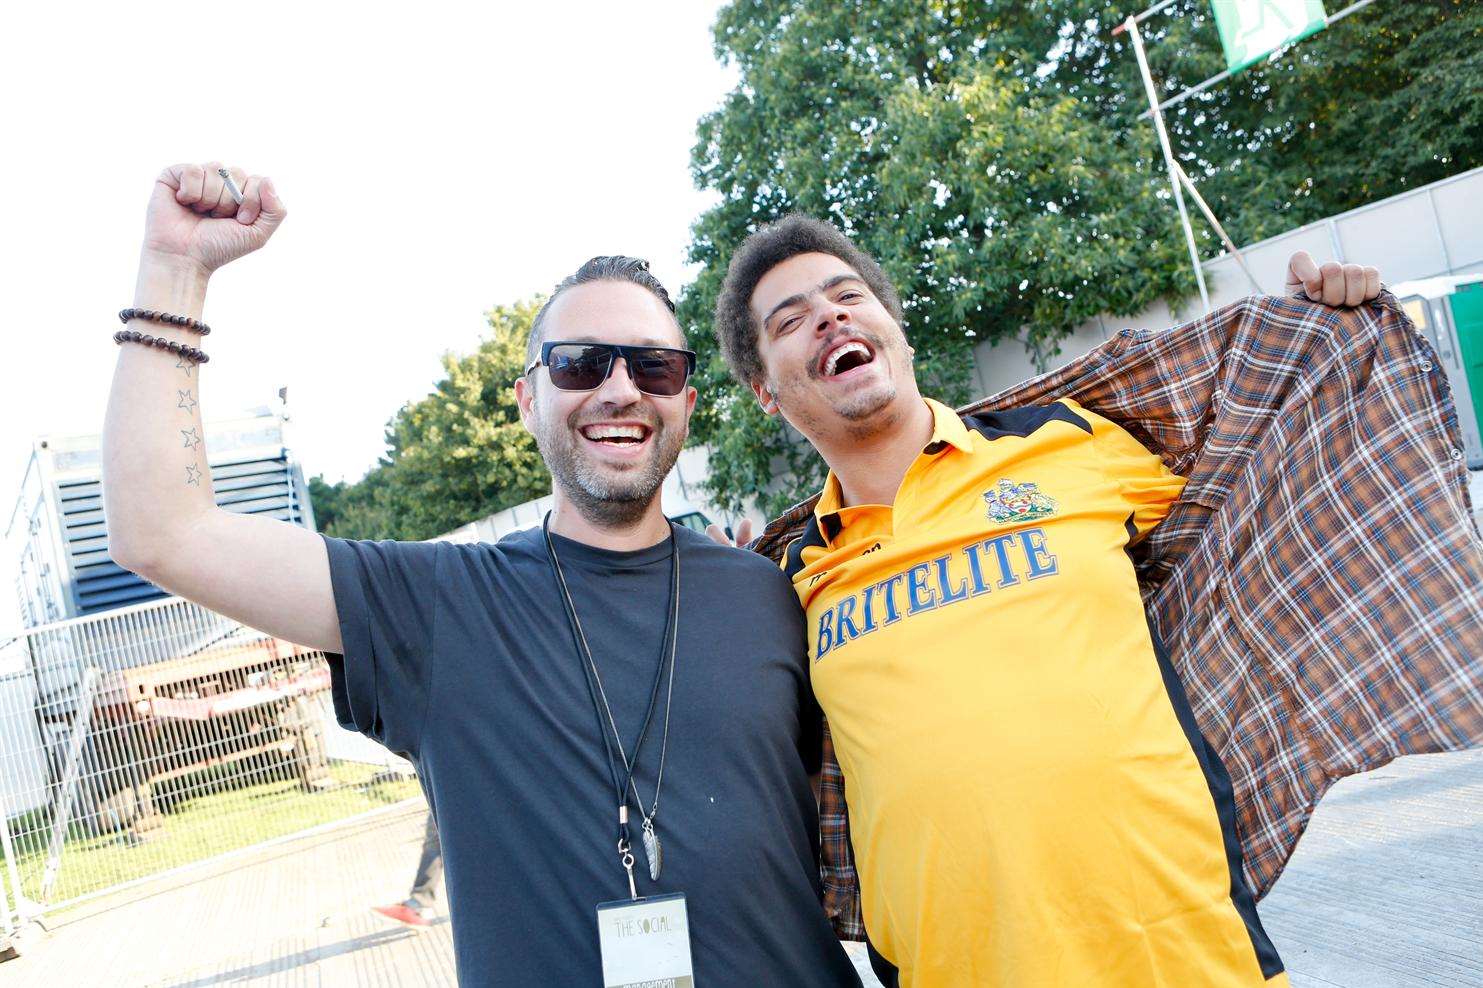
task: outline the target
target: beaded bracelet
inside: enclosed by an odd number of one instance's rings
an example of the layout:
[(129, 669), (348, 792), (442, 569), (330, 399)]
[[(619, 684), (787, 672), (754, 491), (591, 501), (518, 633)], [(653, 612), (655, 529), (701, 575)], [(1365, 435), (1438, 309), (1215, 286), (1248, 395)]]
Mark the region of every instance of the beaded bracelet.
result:
[(203, 364), (209, 361), (209, 356), (202, 350), (176, 341), (150, 335), (131, 330), (121, 330), (114, 334), (115, 343), (136, 342), (145, 345), (167, 350), (195, 363)]
[(132, 319), (138, 319), (180, 326), (204, 336), (211, 332), (210, 327), (205, 323), (187, 316), (173, 314), (160, 311), (132, 308), (125, 308), (118, 313), (121, 322), (126, 324)]

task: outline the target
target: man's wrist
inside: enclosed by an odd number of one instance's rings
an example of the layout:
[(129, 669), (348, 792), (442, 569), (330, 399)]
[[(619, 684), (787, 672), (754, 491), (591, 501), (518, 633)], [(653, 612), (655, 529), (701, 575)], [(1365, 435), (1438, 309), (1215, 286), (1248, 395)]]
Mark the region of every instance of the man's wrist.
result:
[(201, 319), (210, 273), (198, 260), (179, 255), (157, 253), (146, 248), (141, 253), (139, 269), (133, 305), (139, 308), (159, 310)]

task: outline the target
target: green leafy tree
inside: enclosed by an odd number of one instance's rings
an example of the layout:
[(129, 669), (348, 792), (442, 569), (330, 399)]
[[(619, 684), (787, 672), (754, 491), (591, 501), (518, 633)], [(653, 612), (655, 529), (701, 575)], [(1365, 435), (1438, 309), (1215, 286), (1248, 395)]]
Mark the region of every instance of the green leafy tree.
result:
[(403, 406), (386, 426), (387, 452), (360, 482), (330, 485), (317, 476), (309, 482), (320, 528), (335, 537), (426, 539), (508, 507), (549, 493), (549, 478), (532, 439), (521, 423), (511, 384), (522, 372), (529, 326), (542, 301), (537, 298), (488, 311), (489, 333), (475, 352), (465, 356), (443, 355), (444, 376), (428, 396)]
[(1159, 177), (1139, 136), (1110, 130), (1075, 97), (1043, 83), (1034, 70), (1060, 41), (1056, 22), (1020, 4), (816, 3), (750, 0), (723, 9), (714, 31), (718, 56), (737, 65), (741, 81), (719, 110), (702, 120), (692, 165), (697, 182), (723, 198), (694, 224), (690, 257), (705, 269), (683, 295), (681, 315), (702, 354), (707, 404), (695, 425), (698, 439), (712, 444), (712, 485), (717, 498), (732, 505), (757, 493), (768, 511), (782, 507), (794, 491), (772, 483), (781, 474), (809, 486), (822, 480), (822, 466), (805, 443), (764, 422), (749, 394), (728, 382), (710, 333), (710, 314), (731, 250), (758, 225), (795, 210), (833, 220), (878, 259), (899, 287), (924, 389), (953, 402), (968, 397), (973, 346), (1029, 327), (1031, 348), (1048, 356), (1069, 329), (1100, 311), (1134, 312), (1159, 296), (1182, 295), (1186, 289), (1177, 224), (1157, 196)]
[(321, 474), (308, 478), (308, 490), (317, 526), (322, 531), (328, 532), (335, 523), (343, 516), (345, 492), (349, 486), (344, 480), (330, 485)]
[[(968, 397), (971, 349), (979, 342), (1021, 334), (1034, 355), (1047, 361), (1070, 329), (1097, 313), (1133, 314), (1158, 298), (1183, 298), (1194, 291), (1183, 238), (1169, 201), (1165, 173), (1133, 53), (1111, 29), (1130, 12), (1087, 0), (874, 3), (738, 0), (720, 11), (714, 30), (716, 55), (739, 69), (739, 85), (700, 124), (691, 166), (697, 184), (721, 197), (693, 226), (690, 259), (704, 267), (681, 299), (681, 318), (702, 358), (695, 438), (712, 446), (711, 483), (717, 499), (732, 507), (751, 494), (776, 511), (801, 487), (821, 482), (823, 467), (801, 438), (765, 420), (749, 394), (729, 381), (711, 335), (711, 311), (731, 251), (756, 227), (795, 210), (832, 220), (878, 258), (900, 288), (924, 390), (954, 402)], [(1483, 73), (1483, 5), (1455, 0), (1375, 4), (1307, 41), (1279, 60), (1249, 69), (1168, 113), (1179, 158), (1238, 242), (1247, 242), (1483, 163), (1483, 104), (1473, 93)], [(1166, 97), (1223, 69), (1219, 40), (1205, 0), (1180, 0), (1144, 25), (1153, 71)], [(1220, 241), (1196, 221), (1201, 250), (1213, 257)]]
[(332, 485), (325, 482), (322, 477), (311, 477), (309, 483), (310, 495), (319, 529), (327, 534), (348, 538), (411, 538), (416, 536), (404, 535), (400, 520), (402, 516), (396, 505), (389, 484), (395, 468), (384, 458), (357, 482), (340, 481)]
[[(1255, 65), (1165, 112), (1176, 153), (1235, 241), (1244, 244), (1483, 165), (1483, 103), (1475, 96), (1483, 70), (1483, 5), (1473, 0), (1386, 0), (1361, 10), (1270, 61)], [(1078, 28), (1064, 30), (1062, 49), (1050, 63), (1044, 81), (1086, 102), (1111, 126), (1142, 131), (1152, 148), (1151, 124), (1138, 118), (1147, 108), (1134, 56), (1109, 30), (1132, 9), (1115, 12), (1097, 4), (1052, 4), (1054, 17), (1067, 12)], [(1208, 0), (1179, 0), (1144, 24), (1149, 60), (1164, 99), (1223, 71), (1224, 61)], [(1221, 250), (1213, 233), (1198, 224), (1197, 234), (1207, 257)], [(1345, 4), (1329, 2), (1330, 14)]]

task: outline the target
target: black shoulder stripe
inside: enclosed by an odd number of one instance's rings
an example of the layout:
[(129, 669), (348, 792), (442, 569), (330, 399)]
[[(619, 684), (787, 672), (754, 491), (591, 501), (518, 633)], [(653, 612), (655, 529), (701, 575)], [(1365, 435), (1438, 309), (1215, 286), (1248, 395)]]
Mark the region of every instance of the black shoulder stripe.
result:
[(1089, 435), (1093, 432), (1090, 422), (1059, 402), (1050, 404), (1025, 406), (997, 411), (982, 412), (962, 417), (965, 426), (991, 440), (1006, 436), (1027, 437), (1048, 423), (1055, 421), (1066, 422), (1081, 429)]
[(802, 535), (791, 542), (785, 552), (784, 573), (791, 580), (805, 565), (802, 556), (803, 551), (806, 547), (827, 545), (818, 524), (817, 516), (810, 515), (807, 521)]

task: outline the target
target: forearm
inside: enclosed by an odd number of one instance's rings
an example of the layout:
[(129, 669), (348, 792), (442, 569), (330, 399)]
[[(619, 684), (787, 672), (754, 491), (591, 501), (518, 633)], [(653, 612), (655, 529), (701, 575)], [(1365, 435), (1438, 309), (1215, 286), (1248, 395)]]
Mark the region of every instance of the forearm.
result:
[[(104, 427), (102, 458), (104, 511), (113, 559), (133, 568), (145, 569), (181, 526), (190, 525), (214, 507), (200, 407), (202, 366), (162, 349), (127, 342), (119, 349)], [(199, 263), (182, 257), (163, 257), (146, 251), (142, 255), (133, 306), (201, 318), (209, 275)], [(133, 320), (127, 328), (200, 347), (202, 337), (183, 327)]]

